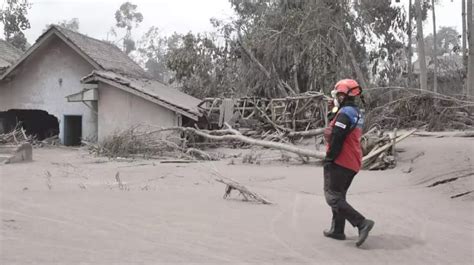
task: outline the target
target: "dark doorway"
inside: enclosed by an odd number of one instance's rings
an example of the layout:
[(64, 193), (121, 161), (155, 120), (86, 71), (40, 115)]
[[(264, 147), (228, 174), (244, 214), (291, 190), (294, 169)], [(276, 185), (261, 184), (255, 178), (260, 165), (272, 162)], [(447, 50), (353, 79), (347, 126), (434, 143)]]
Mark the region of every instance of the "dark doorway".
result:
[(69, 146), (77, 146), (81, 144), (82, 132), (82, 116), (74, 115), (65, 115), (64, 118), (64, 145)]
[(54, 136), (59, 134), (59, 123), (57, 118), (45, 111), (39, 110), (23, 110), (13, 109), (5, 112), (0, 112), (0, 120), (1, 124), (0, 129), (4, 132), (0, 132), (1, 133), (6, 133), (14, 130), (16, 126), (20, 126), (24, 129), (26, 134), (34, 137), (39, 140), (43, 140), (49, 137)]

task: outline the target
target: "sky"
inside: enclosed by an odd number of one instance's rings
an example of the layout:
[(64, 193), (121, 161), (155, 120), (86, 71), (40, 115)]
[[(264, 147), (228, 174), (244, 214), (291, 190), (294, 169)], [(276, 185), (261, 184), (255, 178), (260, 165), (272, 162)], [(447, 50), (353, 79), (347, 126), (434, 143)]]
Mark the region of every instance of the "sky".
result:
[[(164, 35), (169, 35), (175, 32), (181, 33), (211, 31), (213, 26), (209, 23), (211, 18), (225, 19), (230, 17), (233, 13), (228, 0), (127, 0), (138, 6), (137, 10), (143, 14), (144, 19), (135, 33), (134, 36), (141, 36), (148, 29), (152, 26), (157, 26)], [(31, 26), (30, 30), (24, 31), (29, 42), (32, 43), (39, 37), (48, 24), (56, 23), (63, 20), (69, 20), (73, 18), (78, 18), (80, 26), (79, 31), (95, 38), (102, 39), (107, 39), (107, 34), (115, 23), (115, 12), (125, 0), (30, 0), (32, 6), (28, 14)]]
[[(212, 18), (227, 19), (234, 14), (228, 0), (128, 0), (138, 6), (138, 11), (143, 14), (144, 20), (136, 31), (135, 36), (140, 36), (152, 26), (157, 26), (163, 35), (169, 35), (175, 32), (179, 33), (212, 31), (212, 27), (209, 21)], [(98, 39), (107, 39), (107, 34), (115, 23), (114, 13), (125, 0), (30, 0), (32, 7), (29, 11), (28, 17), (32, 26), (25, 33), (29, 42), (33, 44), (47, 25), (63, 20), (78, 18), (81, 32)], [(439, 5), (436, 6), (436, 15), (438, 28), (442, 26), (452, 26), (461, 32), (461, 0), (439, 0)], [(426, 36), (432, 32), (432, 22), (431, 15), (424, 24), (424, 32)], [(408, 5), (408, 0), (401, 0), (401, 4)], [(7, 0), (0, 0), (1, 3)]]
[[(447, 26), (454, 27), (457, 31), (461, 33), (462, 29), (462, 21), (461, 17), (462, 11), (462, 0), (437, 0), (438, 4), (435, 5), (436, 25), (438, 29), (443, 26)], [(431, 9), (428, 14), (429, 15), (423, 26), (425, 36), (433, 32), (432, 14)], [(406, 10), (410, 0), (402, 0), (400, 1), (405, 7)], [(416, 0), (412, 0), (413, 4)]]

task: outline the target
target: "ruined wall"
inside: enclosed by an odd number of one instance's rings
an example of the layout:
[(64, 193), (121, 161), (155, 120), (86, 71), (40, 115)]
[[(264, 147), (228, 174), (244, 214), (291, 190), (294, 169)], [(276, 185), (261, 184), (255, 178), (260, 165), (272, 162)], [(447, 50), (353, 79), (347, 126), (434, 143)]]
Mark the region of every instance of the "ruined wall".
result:
[(137, 125), (151, 125), (161, 127), (170, 127), (179, 125), (179, 115), (168, 109), (129, 93), (106, 84), (100, 83), (99, 88), (98, 115), (98, 131), (99, 141), (103, 140), (107, 136), (130, 128)]
[(37, 109), (46, 111), (50, 114), (55, 116), (60, 121), (60, 139), (63, 140), (64, 126), (64, 115), (82, 115), (82, 136), (86, 138), (92, 138), (97, 137), (97, 115), (92, 110), (82, 103), (67, 103), (66, 96), (83, 90), (79, 79), (93, 71), (93, 67), (72, 49), (63, 42), (58, 37), (53, 36), (33, 54), (25, 61), (17, 69), (10, 81), (2, 81), (0, 84), (0, 111), (6, 111), (10, 109)]

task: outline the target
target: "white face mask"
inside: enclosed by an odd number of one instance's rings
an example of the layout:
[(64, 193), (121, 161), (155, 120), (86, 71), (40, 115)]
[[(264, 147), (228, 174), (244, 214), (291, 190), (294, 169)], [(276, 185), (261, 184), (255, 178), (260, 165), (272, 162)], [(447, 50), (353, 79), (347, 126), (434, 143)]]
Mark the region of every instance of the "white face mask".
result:
[(339, 101), (335, 98), (334, 97), (333, 102), (335, 107), (339, 108), (340, 106), (340, 105)]
[(338, 108), (340, 107), (340, 104), (338, 100), (337, 99), (337, 92), (336, 90), (332, 90), (331, 93), (331, 95), (333, 99), (334, 106)]

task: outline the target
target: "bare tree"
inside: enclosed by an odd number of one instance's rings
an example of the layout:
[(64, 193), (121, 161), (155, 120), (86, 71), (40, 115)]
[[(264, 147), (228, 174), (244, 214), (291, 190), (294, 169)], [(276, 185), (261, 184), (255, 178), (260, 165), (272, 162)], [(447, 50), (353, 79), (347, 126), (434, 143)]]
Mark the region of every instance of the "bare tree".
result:
[(474, 35), (473, 10), (473, 2), (474, 0), (468, 0), (467, 3), (467, 18), (468, 40), (469, 51), (468, 60), (468, 71), (466, 93), (469, 97), (470, 96), (474, 95)]
[(465, 68), (466, 70), (467, 68), (468, 59), (467, 56), (467, 50), (466, 25), (466, 0), (462, 0), (462, 48), (463, 64)]
[(412, 56), (412, 22), (413, 18), (412, 9), (412, 0), (409, 0), (408, 17), (408, 31), (407, 29), (408, 37), (408, 44), (407, 48), (408, 48), (407, 54), (408, 68), (408, 86), (411, 87), (413, 78)]
[(425, 49), (423, 31), (423, 27), (422, 22), (423, 18), (422, 15), (421, 0), (415, 0), (416, 19), (417, 23), (417, 41), (418, 55), (418, 59), (420, 71), (420, 88), (423, 90), (427, 90), (427, 71), (426, 62)]
[(433, 79), (433, 91), (436, 92), (437, 92), (437, 76), (438, 66), (438, 62), (437, 55), (438, 57), (437, 48), (437, 38), (436, 25), (435, 6), (435, 0), (432, 0), (432, 10), (433, 30), (433, 52), (434, 50), (433, 58), (434, 62)]

